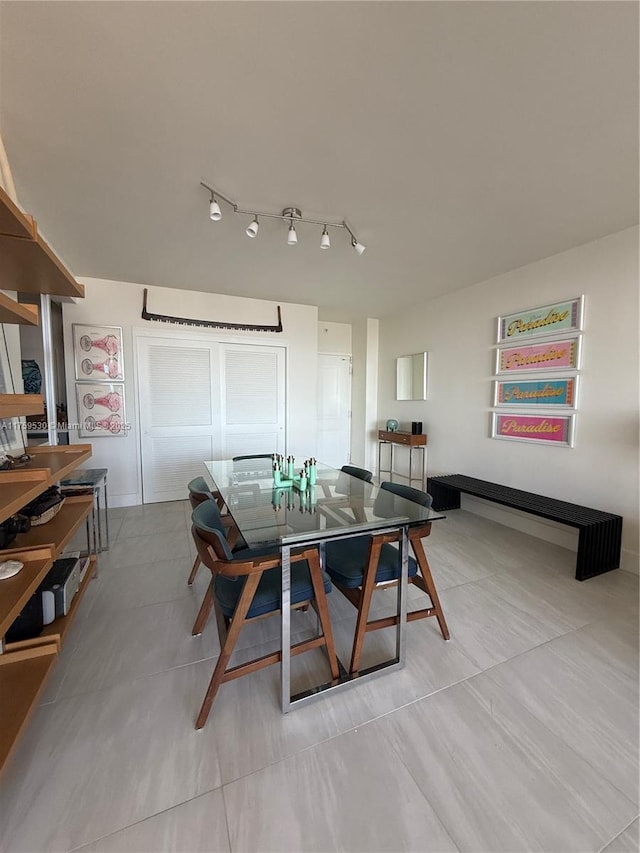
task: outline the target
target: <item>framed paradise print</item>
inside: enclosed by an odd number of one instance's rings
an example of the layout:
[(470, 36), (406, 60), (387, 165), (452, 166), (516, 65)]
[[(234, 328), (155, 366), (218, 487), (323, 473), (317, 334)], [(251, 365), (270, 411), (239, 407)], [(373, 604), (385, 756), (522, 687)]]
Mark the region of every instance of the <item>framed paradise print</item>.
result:
[(580, 367), (581, 347), (581, 336), (559, 339), (537, 343), (531, 343), (513, 347), (501, 347), (496, 350), (496, 360), (495, 373), (499, 375), (507, 373), (576, 369)]
[(498, 317), (497, 343), (503, 343), (522, 339), (582, 330), (584, 315), (584, 297), (580, 296), (563, 302), (549, 304), (535, 308), (526, 309), (516, 313)]
[(520, 380), (495, 380), (493, 405), (497, 408), (509, 407), (513, 408), (546, 407), (573, 409), (577, 409), (578, 387), (579, 377), (572, 377), (524, 379)]
[(115, 436), (126, 435), (126, 424), (124, 390), (124, 384), (115, 383), (107, 384), (76, 383), (76, 394), (78, 410), (79, 432), (80, 437)]
[(560, 416), (554, 415), (529, 415), (493, 413), (491, 421), (491, 437), (499, 439), (521, 441), (540, 444), (569, 447), (574, 447), (575, 418), (574, 414)]
[(84, 381), (111, 383), (124, 380), (123, 345), (122, 327), (108, 326), (92, 326), (77, 324), (73, 324), (73, 337), (75, 372), (75, 380)]

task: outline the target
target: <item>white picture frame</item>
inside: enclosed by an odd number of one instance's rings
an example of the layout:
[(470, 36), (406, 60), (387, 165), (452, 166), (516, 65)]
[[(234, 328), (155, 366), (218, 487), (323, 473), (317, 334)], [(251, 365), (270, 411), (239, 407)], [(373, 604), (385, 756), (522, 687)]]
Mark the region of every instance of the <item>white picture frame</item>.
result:
[(112, 383), (124, 381), (123, 335), (122, 327), (113, 326), (73, 324), (72, 329), (75, 372), (76, 381)]
[(76, 392), (79, 432), (79, 437), (109, 437), (122, 436), (126, 435), (125, 387), (123, 383), (76, 383)]

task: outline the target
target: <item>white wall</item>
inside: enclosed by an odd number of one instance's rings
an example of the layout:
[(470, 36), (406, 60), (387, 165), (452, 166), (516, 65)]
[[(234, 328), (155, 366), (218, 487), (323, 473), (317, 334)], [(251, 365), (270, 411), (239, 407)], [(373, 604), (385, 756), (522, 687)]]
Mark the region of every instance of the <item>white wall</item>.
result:
[(350, 324), (321, 321), (318, 324), (318, 352), (328, 354), (352, 354), (352, 328)]
[[(461, 473), (623, 515), (623, 567), (638, 571), (638, 228), (632, 228), (557, 255), (380, 320), (379, 424), (394, 416), (406, 427), (412, 420), (422, 420), (428, 437), (428, 473)], [(489, 426), (497, 316), (534, 306), (582, 295), (586, 297), (580, 394), (575, 448), (571, 449), (489, 439)], [(430, 353), (429, 399), (423, 402), (395, 401), (395, 357), (424, 350)], [(526, 520), (524, 524), (532, 532), (569, 546), (576, 538), (565, 528), (552, 528)], [(479, 502), (466, 501), (466, 507), (478, 509)]]
[[(126, 413), (131, 429), (125, 437), (80, 438), (71, 430), (70, 443), (89, 442), (93, 445), (93, 455), (86, 467), (109, 467), (109, 501), (113, 506), (140, 503), (142, 498), (137, 403), (135, 396), (135, 372), (134, 329), (156, 329), (167, 335), (196, 337), (203, 336), (217, 340), (240, 340), (287, 347), (288, 380), (287, 395), (288, 430), (287, 451), (299, 456), (308, 456), (316, 452), (317, 313), (316, 307), (280, 303), (284, 333), (234, 332), (202, 329), (141, 320), (144, 285), (87, 278), (79, 280), (86, 285), (85, 299), (63, 307), (69, 423), (77, 423), (77, 417), (71, 325), (75, 323), (123, 326)], [(148, 310), (154, 313), (227, 322), (271, 325), (277, 323), (277, 302), (149, 286)]]
[(365, 318), (353, 324), (352, 419), (351, 458), (353, 463), (373, 471), (376, 466), (376, 447), (378, 408), (378, 352), (379, 320), (370, 318)]

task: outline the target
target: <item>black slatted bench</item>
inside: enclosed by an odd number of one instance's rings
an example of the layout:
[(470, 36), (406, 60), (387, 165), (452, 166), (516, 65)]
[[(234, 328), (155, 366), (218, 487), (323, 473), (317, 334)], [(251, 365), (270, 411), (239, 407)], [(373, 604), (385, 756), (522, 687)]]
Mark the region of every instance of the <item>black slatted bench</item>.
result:
[(433, 510), (442, 511), (460, 508), (460, 492), (577, 528), (579, 533), (575, 578), (581, 581), (620, 567), (622, 523), (621, 516), (508, 487), (462, 475), (461, 474), (428, 477), (427, 490), (433, 496)]

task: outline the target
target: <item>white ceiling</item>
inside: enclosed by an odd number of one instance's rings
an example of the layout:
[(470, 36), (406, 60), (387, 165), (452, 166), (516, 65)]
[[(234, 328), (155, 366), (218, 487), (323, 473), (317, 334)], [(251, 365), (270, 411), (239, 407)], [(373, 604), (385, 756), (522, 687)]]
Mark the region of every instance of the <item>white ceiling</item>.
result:
[[(638, 221), (638, 3), (632, 2), (3, 2), (0, 7), (0, 124), (22, 206), (36, 216), (44, 233), (76, 274), (319, 305), (322, 319), (346, 320), (388, 313), (630, 226)], [(265, 219), (255, 241), (243, 234), (249, 218), (227, 213), (219, 224), (208, 220), (208, 196), (198, 181), (210, 182), (243, 206), (278, 212), (287, 205), (298, 205), (307, 217), (349, 221), (368, 249), (358, 258), (343, 231), (332, 231), (332, 250), (319, 250), (320, 228), (300, 224), (298, 246), (287, 247), (285, 223)]]

